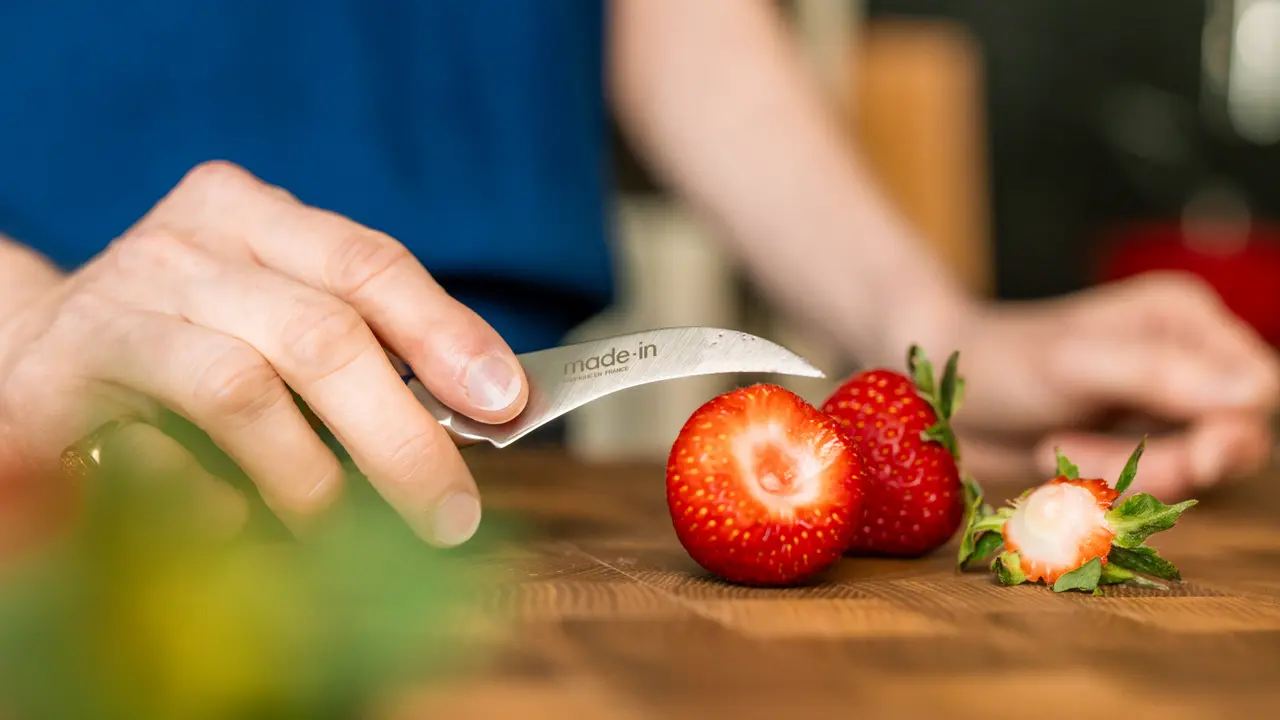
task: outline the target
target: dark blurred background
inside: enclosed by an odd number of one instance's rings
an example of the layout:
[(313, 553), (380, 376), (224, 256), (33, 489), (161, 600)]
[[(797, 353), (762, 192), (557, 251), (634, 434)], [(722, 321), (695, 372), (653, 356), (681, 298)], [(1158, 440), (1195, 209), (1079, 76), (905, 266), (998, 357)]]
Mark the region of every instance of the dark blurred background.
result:
[[(1235, 218), (1247, 206), (1256, 234), (1262, 221), (1280, 216), (1280, 147), (1273, 142), (1280, 124), (1263, 116), (1260, 129), (1236, 127), (1228, 112), (1225, 77), (1238, 44), (1233, 35), (1247, 32), (1253, 43), (1280, 47), (1280, 13), (1275, 2), (1208, 2), (1186, 0), (870, 0), (862, 5), (862, 34), (875, 35), (877, 28), (912, 21), (951, 24), (970, 34), (979, 54), (986, 192), (991, 258), (991, 290), (1001, 298), (1039, 298), (1080, 288), (1100, 278), (1099, 255), (1122, 245), (1132, 223), (1180, 223), (1188, 206)], [(628, 192), (655, 192), (655, 186), (622, 146), (621, 182)], [(1273, 63), (1252, 72), (1280, 92), (1280, 65)], [(1274, 116), (1276, 97), (1253, 98)], [(1251, 27), (1243, 28), (1233, 21), (1240, 15), (1252, 15)]]
[[(1046, 298), (1157, 269), (1190, 272), (1209, 282), (1227, 305), (1275, 345), (1280, 346), (1280, 113), (1280, 0), (788, 0), (780, 2), (803, 49), (844, 120), (851, 140), (886, 193), (959, 279), (976, 295), (1008, 300)], [(713, 324), (762, 332), (837, 374), (850, 369), (821, 335), (790, 324), (730, 265), (713, 233), (660, 189), (618, 135), (619, 239), (627, 274), (625, 312), (587, 329), (596, 334), (670, 325)], [(662, 457), (670, 435), (705, 396), (722, 390), (723, 379), (702, 378), (629, 391), (586, 407), (570, 424), (570, 446), (578, 453), (604, 457)], [(816, 401), (827, 389), (821, 382), (778, 377), (774, 380)]]

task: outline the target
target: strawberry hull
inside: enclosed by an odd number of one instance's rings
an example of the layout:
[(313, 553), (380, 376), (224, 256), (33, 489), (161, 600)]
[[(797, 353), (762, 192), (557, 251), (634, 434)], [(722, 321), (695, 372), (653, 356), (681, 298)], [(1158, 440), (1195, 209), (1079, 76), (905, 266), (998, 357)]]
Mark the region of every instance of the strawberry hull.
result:
[(1133, 452), (1113, 487), (1100, 478), (1081, 479), (1078, 467), (1058, 451), (1058, 477), (1029, 490), (998, 511), (985, 503), (981, 489), (972, 479), (965, 482), (967, 524), (961, 539), (956, 568), (962, 571), (971, 564), (994, 557), (989, 566), (999, 583), (1008, 586), (1042, 582), (1056, 593), (1077, 591), (1099, 595), (1103, 587), (1123, 584), (1165, 591), (1164, 582), (1181, 582), (1180, 571), (1146, 543), (1152, 535), (1172, 528), (1182, 513), (1197, 503), (1194, 499), (1168, 506), (1150, 494), (1140, 493), (1124, 497), (1137, 475), (1139, 462), (1146, 445), (1145, 437)]

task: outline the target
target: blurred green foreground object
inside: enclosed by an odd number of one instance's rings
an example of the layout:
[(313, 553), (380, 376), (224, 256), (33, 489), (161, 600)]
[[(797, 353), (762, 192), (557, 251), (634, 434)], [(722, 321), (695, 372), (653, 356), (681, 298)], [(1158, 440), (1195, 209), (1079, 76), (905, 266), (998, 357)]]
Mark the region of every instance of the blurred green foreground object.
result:
[[(246, 718), (352, 718), (402, 685), (418, 686), (461, 661), (461, 648), (449, 641), (460, 616), (472, 608), (482, 573), (456, 551), (437, 551), (417, 540), (371, 491), (354, 492), (302, 542), (220, 537), (180, 478), (142, 481), (115, 470), (106, 461), (87, 488), (86, 510), (71, 534), (0, 578), (0, 717), (33, 720), (48, 718), (157, 719)], [(365, 482), (355, 475), (347, 480), (353, 490)]]

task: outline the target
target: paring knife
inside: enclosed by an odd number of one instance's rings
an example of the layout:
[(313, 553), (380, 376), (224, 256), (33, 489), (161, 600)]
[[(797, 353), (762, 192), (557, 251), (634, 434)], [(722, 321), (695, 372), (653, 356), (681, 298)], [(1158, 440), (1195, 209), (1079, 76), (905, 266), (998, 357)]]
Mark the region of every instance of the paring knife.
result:
[(528, 403), (519, 416), (503, 424), (485, 424), (453, 411), (435, 398), (402, 360), (392, 357), (393, 364), (418, 399), (461, 446), (485, 441), (501, 449), (578, 407), (615, 392), (658, 381), (704, 375), (730, 373), (767, 373), (822, 378), (825, 374), (798, 355), (777, 344), (743, 332), (710, 327), (665, 328), (588, 341), (518, 355), (529, 385)]

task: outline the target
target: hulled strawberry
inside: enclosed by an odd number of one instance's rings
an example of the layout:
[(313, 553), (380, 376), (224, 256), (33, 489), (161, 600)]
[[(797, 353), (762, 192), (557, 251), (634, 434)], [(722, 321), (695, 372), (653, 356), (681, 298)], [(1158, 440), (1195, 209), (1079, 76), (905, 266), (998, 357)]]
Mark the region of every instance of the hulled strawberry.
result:
[(1141, 441), (1131, 456), (1113, 488), (1103, 479), (1080, 479), (1077, 467), (1059, 452), (1057, 477), (1022, 494), (1008, 506), (996, 511), (983, 503), (980, 489), (974, 484), (967, 485), (967, 527), (960, 547), (959, 567), (1001, 551), (990, 566), (1001, 582), (1008, 585), (1043, 582), (1058, 592), (1069, 590), (1096, 591), (1100, 585), (1124, 583), (1163, 587), (1143, 576), (1147, 575), (1166, 580), (1181, 580), (1177, 569), (1144, 544), (1150, 535), (1171, 528), (1182, 513), (1197, 502), (1193, 499), (1170, 507), (1148, 494), (1136, 494), (1115, 505), (1134, 480), (1146, 440)]
[(949, 542), (961, 525), (964, 513), (964, 492), (957, 463), (957, 443), (949, 421), (958, 407), (964, 383), (957, 373), (958, 354), (951, 354), (940, 380), (936, 382), (932, 365), (921, 349), (912, 347), (908, 355), (908, 375), (883, 368), (862, 372), (845, 381), (823, 404), (823, 410), (838, 421), (867, 462), (870, 481), (866, 508), (848, 552), (855, 555), (921, 556)]
[(774, 385), (754, 385), (717, 396), (698, 409), (686, 422), (671, 449), (667, 471), (667, 500), (676, 534), (691, 557), (706, 570), (726, 580), (743, 584), (771, 586), (795, 584), (814, 576), (836, 561), (850, 542), (863, 506), (865, 478), (859, 457), (835, 421), (790, 391)]

